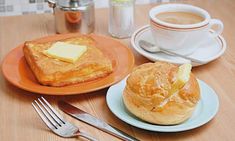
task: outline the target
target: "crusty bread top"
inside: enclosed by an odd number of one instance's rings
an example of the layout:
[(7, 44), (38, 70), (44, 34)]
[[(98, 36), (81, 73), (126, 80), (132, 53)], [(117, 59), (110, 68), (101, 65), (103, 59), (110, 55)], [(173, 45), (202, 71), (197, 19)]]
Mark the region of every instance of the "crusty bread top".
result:
[[(158, 62), (160, 61), (153, 63), (147, 63), (139, 66), (135, 68), (128, 78), (127, 81), (127, 90), (132, 91), (132, 93), (140, 96), (144, 98), (150, 98), (150, 99), (154, 97), (158, 99), (156, 105), (160, 104), (168, 98), (169, 98), (171, 94), (170, 95), (169, 91), (172, 87), (172, 85), (175, 81), (176, 79), (176, 75), (178, 70), (178, 66), (169, 63), (163, 62)], [(200, 93), (198, 84), (196, 79), (192, 73), (191, 73), (189, 81), (185, 84), (183, 88), (179, 88), (179, 93), (180, 97), (186, 101), (190, 102), (193, 105), (197, 103), (200, 97)]]

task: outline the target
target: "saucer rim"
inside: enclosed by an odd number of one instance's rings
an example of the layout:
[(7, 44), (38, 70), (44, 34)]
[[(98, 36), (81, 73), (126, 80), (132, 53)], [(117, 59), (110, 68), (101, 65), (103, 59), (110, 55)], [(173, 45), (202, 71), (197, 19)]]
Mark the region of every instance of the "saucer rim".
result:
[[(144, 32), (148, 29), (151, 28), (149, 24), (148, 24), (141, 27), (134, 32), (131, 37), (131, 44), (132, 48), (140, 54), (145, 57), (152, 61), (166, 61), (174, 64), (181, 65), (181, 64), (189, 62), (185, 59), (181, 58), (186, 61), (176, 62), (175, 61), (171, 59), (167, 59), (163, 57), (157, 57), (157, 58), (152, 56), (147, 53), (149, 52), (144, 51), (139, 49), (138, 45), (135, 44), (136, 38), (136, 37)], [(200, 66), (208, 63), (212, 61), (217, 59), (218, 58), (223, 55), (227, 47), (227, 44), (223, 36), (221, 35), (220, 35), (216, 37), (219, 42), (221, 43), (220, 47), (221, 49), (218, 53), (211, 57), (207, 60), (204, 61), (204, 63), (198, 63), (192, 62), (193, 67)]]

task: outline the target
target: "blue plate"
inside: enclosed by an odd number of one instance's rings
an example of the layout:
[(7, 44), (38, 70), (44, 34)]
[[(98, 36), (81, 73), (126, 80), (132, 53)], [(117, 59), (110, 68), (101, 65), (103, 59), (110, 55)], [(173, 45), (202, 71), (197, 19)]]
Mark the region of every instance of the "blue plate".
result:
[(112, 112), (114, 114), (120, 119), (125, 122), (133, 126), (143, 129), (152, 131), (165, 132), (175, 132), (184, 131), (196, 128), (205, 124), (211, 120), (216, 114), (218, 110), (219, 106), (219, 102), (218, 97), (214, 90), (204, 82), (200, 80), (198, 80), (200, 88), (201, 94), (201, 98), (193, 114), (190, 119), (189, 119), (183, 123), (177, 125), (165, 126), (158, 125), (145, 122), (139, 119), (127, 111), (123, 102), (122, 95), (122, 93), (125, 87), (126, 83), (126, 78), (124, 79), (118, 83), (110, 87), (107, 93), (106, 98), (107, 104), (109, 108)]

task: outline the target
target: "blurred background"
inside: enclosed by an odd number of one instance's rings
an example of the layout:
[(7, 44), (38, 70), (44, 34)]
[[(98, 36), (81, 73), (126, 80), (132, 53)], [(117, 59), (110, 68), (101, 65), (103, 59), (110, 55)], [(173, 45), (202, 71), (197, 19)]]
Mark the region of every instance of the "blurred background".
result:
[[(10, 16), (26, 14), (30, 14), (45, 13), (51, 13), (52, 11), (52, 9), (48, 7), (47, 0), (0, 0), (0, 16)], [(175, 1), (177, 0), (136, 0), (136, 4), (140, 4), (155, 3), (164, 2)], [(95, 6), (96, 8), (100, 8), (107, 7), (108, 5), (108, 0), (94, 0), (95, 2)]]

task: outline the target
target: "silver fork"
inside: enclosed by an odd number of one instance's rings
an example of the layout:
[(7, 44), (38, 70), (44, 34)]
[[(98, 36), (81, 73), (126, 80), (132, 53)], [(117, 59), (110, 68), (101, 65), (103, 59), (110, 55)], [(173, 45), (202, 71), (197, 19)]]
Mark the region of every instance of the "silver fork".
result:
[(35, 99), (33, 103), (32, 101), (32, 105), (40, 117), (47, 126), (50, 129), (56, 134), (62, 137), (66, 137), (67, 138), (72, 137), (76, 137), (80, 136), (85, 138), (91, 141), (98, 141), (86, 133), (80, 132), (80, 131), (78, 127), (65, 120), (43, 97), (40, 98), (38, 98), (38, 101), (36, 100)]

